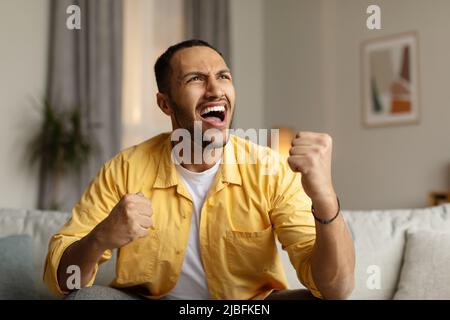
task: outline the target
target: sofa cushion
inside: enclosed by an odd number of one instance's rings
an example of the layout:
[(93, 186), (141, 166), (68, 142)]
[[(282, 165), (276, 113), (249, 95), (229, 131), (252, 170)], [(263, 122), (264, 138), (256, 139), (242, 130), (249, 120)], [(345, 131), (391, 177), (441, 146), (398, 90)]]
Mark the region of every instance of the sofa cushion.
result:
[(343, 215), (348, 225), (353, 238), (356, 252), (355, 288), (349, 299), (392, 299), (396, 291), (400, 274), (407, 230), (428, 230), (450, 232), (450, 204), (433, 207), (420, 209), (372, 210), (364, 211), (343, 211)]
[(38, 298), (33, 277), (32, 237), (26, 235), (16, 235), (0, 238), (0, 299), (14, 299), (33, 300)]
[[(37, 291), (40, 299), (52, 299), (59, 298), (51, 293), (46, 287), (42, 279), (45, 259), (47, 253), (49, 241), (52, 235), (56, 233), (70, 217), (70, 213), (63, 212), (19, 209), (0, 208), (0, 237), (19, 234), (26, 234), (32, 237), (32, 249), (33, 259), (32, 276), (35, 281)], [(115, 251), (112, 259), (100, 266), (96, 279), (95, 284), (102, 285), (107, 285), (113, 280), (115, 271), (115, 260), (116, 256)]]
[(407, 232), (407, 238), (403, 264), (398, 289), (393, 299), (420, 299), (424, 300), (433, 299), (450, 299), (450, 233), (444, 233), (428, 231)]

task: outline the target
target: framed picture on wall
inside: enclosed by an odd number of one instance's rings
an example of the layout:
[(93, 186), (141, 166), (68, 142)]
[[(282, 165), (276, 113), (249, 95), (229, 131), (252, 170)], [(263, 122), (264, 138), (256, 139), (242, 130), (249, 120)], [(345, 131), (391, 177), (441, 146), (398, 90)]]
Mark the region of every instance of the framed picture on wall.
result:
[(363, 124), (367, 127), (419, 123), (419, 75), (418, 34), (414, 31), (366, 41), (361, 45), (362, 75), (362, 88)]

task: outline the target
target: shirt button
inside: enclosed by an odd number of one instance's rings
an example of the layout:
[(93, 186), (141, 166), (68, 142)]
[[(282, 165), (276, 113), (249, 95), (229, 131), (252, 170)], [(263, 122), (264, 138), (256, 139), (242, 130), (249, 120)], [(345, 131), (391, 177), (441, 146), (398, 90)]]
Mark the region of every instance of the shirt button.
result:
[(180, 250), (176, 250), (176, 254), (178, 255), (182, 253), (181, 252)]

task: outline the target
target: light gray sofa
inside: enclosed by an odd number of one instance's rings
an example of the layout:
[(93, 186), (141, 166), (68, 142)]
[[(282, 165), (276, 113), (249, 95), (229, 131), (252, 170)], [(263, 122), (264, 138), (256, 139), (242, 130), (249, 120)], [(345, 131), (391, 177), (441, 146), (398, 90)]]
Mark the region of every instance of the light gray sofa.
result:
[[(445, 268), (450, 271), (450, 249), (448, 257), (438, 251), (450, 247), (450, 237), (433, 239), (441, 242), (437, 245), (431, 241), (410, 237), (421, 230), (430, 231), (434, 234), (446, 236), (450, 234), (450, 204), (421, 209), (372, 211), (343, 211), (342, 213), (349, 226), (356, 247), (356, 287), (350, 299), (434, 298), (449, 299), (450, 278), (446, 278)], [(22, 234), (31, 235), (32, 251), (33, 257), (30, 280), (16, 283), (27, 292), (34, 292), (37, 299), (52, 299), (57, 298), (47, 290), (42, 281), (43, 266), (49, 239), (69, 218), (69, 213), (31, 210), (0, 209), (0, 237)], [(115, 257), (101, 266), (95, 284), (108, 285), (114, 277)], [(281, 256), (286, 270), (286, 275), (291, 288), (300, 288), (295, 272), (290, 264), (286, 253), (280, 249)], [(433, 275), (420, 274), (420, 277), (408, 275), (416, 269), (423, 270), (430, 268), (435, 271)], [(414, 250), (420, 250), (423, 260)], [(20, 257), (22, 253), (16, 251), (15, 256)], [(8, 256), (3, 262), (3, 267), (8, 261)], [(437, 268), (435, 262), (439, 259)], [(409, 242), (415, 246), (408, 246)], [(436, 292), (436, 285), (440, 291)]]

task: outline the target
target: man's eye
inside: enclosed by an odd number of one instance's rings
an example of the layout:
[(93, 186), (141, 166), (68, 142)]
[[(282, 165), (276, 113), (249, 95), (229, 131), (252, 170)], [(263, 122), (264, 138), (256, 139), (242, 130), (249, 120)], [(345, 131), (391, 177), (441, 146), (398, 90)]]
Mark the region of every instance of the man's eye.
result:
[(220, 79), (228, 79), (229, 81), (230, 77), (231, 76), (224, 74), (222, 75), (220, 75)]
[(194, 81), (198, 81), (202, 79), (198, 76), (196, 76), (191, 78), (187, 81), (189, 82)]

